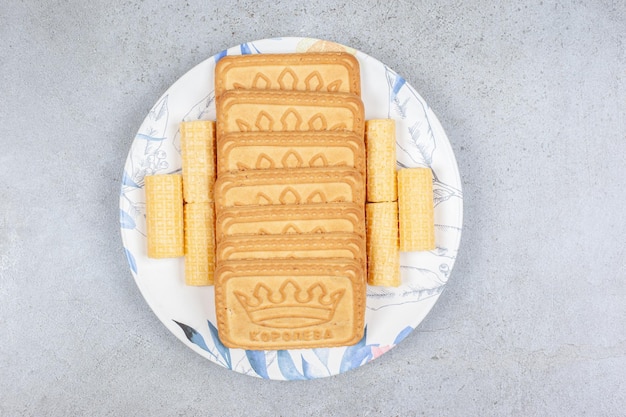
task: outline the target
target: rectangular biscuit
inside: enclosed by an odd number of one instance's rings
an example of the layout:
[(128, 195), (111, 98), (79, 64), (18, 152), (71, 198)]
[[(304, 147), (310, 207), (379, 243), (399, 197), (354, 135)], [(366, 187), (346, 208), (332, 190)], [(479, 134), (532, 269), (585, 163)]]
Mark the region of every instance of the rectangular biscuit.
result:
[(235, 132), (274, 131), (351, 131), (362, 137), (364, 133), (364, 104), (358, 96), (348, 93), (342, 93), (279, 91), (245, 90), (228, 90), (222, 94), (216, 102), (217, 126), (217, 135), (218, 139), (226, 133)]
[(292, 259), (345, 258), (364, 261), (366, 250), (364, 237), (351, 233), (314, 233), (310, 234), (262, 235), (249, 235), (231, 236), (221, 239), (217, 245), (216, 256), (219, 262), (230, 260), (259, 259)]
[(184, 224), (185, 260), (184, 264), (185, 270), (185, 283), (188, 285), (197, 286), (212, 285), (215, 266), (215, 219), (213, 203), (205, 202), (207, 203), (187, 203), (184, 207)]
[(216, 209), (218, 216), (224, 207), (260, 205), (280, 205), (326, 203), (337, 202), (351, 202), (363, 205), (365, 200), (365, 187), (363, 177), (355, 168), (330, 167), (326, 168), (269, 169), (263, 170), (240, 171), (222, 174), (218, 178), (215, 185), (215, 197)]
[(215, 94), (218, 98), (225, 90), (242, 89), (317, 91), (338, 92), (346, 92), (360, 95), (360, 71), (359, 64), (354, 55), (340, 52), (322, 53), (268, 54), (257, 54), (225, 56), (217, 62), (215, 70)]
[(345, 166), (358, 169), (361, 174), (365, 176), (365, 146), (363, 138), (352, 132), (326, 131), (318, 132), (239, 132), (225, 134), (218, 143), (218, 173), (239, 170), (258, 169)]
[(374, 202), (397, 201), (396, 165), (396, 148), (395, 121), (392, 119), (375, 119), (366, 121), (365, 128), (365, 137), (367, 160), (367, 202)]
[(183, 210), (182, 176), (177, 174), (157, 175), (145, 176), (144, 182), (145, 186), (147, 241), (147, 255), (151, 258), (157, 258), (180, 257), (184, 255), (184, 233)]
[(227, 236), (263, 234), (268, 235), (283, 235), (293, 233), (325, 233), (344, 232), (355, 233), (361, 236), (365, 235), (364, 210), (358, 203), (330, 203), (326, 204), (255, 206), (223, 208), (216, 221), (216, 235), (220, 238)]
[(213, 201), (213, 187), (216, 175), (215, 134), (215, 122), (211, 121), (198, 120), (180, 123), (180, 132), (183, 185), (184, 200), (188, 203), (205, 202)]
[(396, 287), (400, 285), (400, 270), (398, 226), (398, 207), (397, 202), (383, 202), (379, 203), (366, 203), (366, 209), (367, 231), (367, 252), (368, 284), (375, 286), (391, 286)]
[(215, 300), (218, 332), (223, 343), (228, 347), (259, 350), (293, 349), (353, 345), (363, 337), (366, 297), (365, 273), (360, 263), (354, 260), (299, 260), (286, 260), (225, 261), (219, 264), (215, 274)]
[(428, 168), (406, 168), (398, 171), (398, 200), (400, 243), (400, 251), (425, 251), (435, 249), (433, 180), (432, 171)]

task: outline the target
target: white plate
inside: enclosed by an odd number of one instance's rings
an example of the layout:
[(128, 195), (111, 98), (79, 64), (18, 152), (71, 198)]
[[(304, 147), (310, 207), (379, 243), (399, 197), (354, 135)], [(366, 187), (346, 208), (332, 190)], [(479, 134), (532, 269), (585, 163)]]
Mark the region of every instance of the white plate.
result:
[[(359, 51), (330, 42), (307, 38), (276, 38), (245, 43), (222, 52), (206, 60), (192, 69), (175, 82), (155, 104), (143, 122), (132, 144), (125, 166), (120, 198), (120, 217), (122, 238), (132, 274), (144, 298), (164, 325), (186, 345), (213, 362), (243, 374), (278, 380), (312, 379), (341, 373), (362, 365), (380, 356), (403, 340), (424, 318), (434, 305), (446, 284), (457, 254), (462, 226), (462, 201), (461, 182), (455, 158), (446, 135), (436, 117), (418, 93), (400, 76), (379, 61)], [(271, 351), (250, 351), (226, 348), (220, 343), (215, 326), (214, 287), (191, 287), (184, 284), (183, 259), (148, 259), (146, 251), (144, 176), (156, 173), (164, 174), (180, 171), (181, 163), (178, 126), (182, 120), (215, 120), (214, 91), (214, 69), (216, 61), (225, 55), (256, 53), (291, 53), (312, 50), (343, 50), (355, 54), (361, 65), (362, 94), (366, 119), (392, 118), (397, 121), (397, 167), (430, 167), (434, 173), (435, 220), (437, 249), (429, 252), (401, 253), (402, 285), (398, 288), (369, 287), (367, 292), (366, 335), (357, 345), (348, 347)]]

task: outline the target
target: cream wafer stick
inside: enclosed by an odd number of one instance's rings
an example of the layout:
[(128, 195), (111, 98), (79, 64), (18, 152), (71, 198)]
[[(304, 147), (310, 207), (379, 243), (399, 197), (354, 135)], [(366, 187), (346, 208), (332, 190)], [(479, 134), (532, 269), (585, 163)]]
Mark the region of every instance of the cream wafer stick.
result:
[(213, 285), (213, 278), (215, 267), (215, 220), (214, 207), (213, 203), (191, 203), (185, 204), (184, 211), (185, 235), (185, 284), (194, 286)]
[(427, 168), (410, 168), (398, 170), (398, 195), (400, 238), (400, 251), (425, 251), (435, 249), (434, 214), (432, 172)]
[(379, 203), (366, 203), (366, 209), (367, 231), (367, 244), (368, 284), (375, 286), (399, 286), (401, 282), (400, 278), (399, 261), (398, 228), (398, 207), (397, 202), (383, 202)]
[(397, 201), (396, 167), (396, 150), (395, 121), (392, 119), (376, 119), (366, 121), (365, 130), (367, 175), (367, 202), (374, 202)]
[(215, 181), (216, 173), (215, 136), (215, 122), (211, 121), (198, 120), (196, 121), (183, 122), (180, 124), (181, 140), (181, 149), (183, 184), (184, 198), (185, 202), (190, 203), (208, 202), (213, 201), (213, 186)]
[(154, 175), (145, 177), (146, 211), (148, 257), (155, 258), (179, 257), (184, 255), (182, 175)]

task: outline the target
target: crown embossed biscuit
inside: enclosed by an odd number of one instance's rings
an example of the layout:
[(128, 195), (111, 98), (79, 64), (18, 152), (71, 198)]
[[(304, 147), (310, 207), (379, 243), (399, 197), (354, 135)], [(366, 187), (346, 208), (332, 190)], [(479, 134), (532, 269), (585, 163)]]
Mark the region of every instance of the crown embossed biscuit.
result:
[(318, 260), (266, 260), (222, 262), (217, 268), (215, 276), (215, 299), (218, 329), (222, 342), (228, 347), (258, 350), (279, 349), (291, 349), (353, 345), (363, 337), (366, 294), (364, 271), (360, 263), (353, 260)]
[(331, 203), (325, 204), (266, 206), (232, 207), (223, 209), (216, 221), (216, 236), (221, 237), (226, 236), (249, 235), (278, 235), (312, 233), (325, 233), (344, 232), (355, 233), (361, 236), (365, 236), (365, 227), (364, 212), (361, 206), (355, 203)]
[(344, 202), (353, 202), (363, 205), (365, 200), (365, 189), (363, 177), (355, 168), (331, 167), (327, 168), (275, 169), (232, 172), (219, 175), (215, 185), (215, 202), (218, 216), (222, 208), (229, 207), (259, 205), (281, 205)]
[(225, 90), (242, 89), (317, 91), (338, 92), (347, 92), (360, 95), (360, 74), (359, 63), (353, 55), (339, 52), (327, 53), (271, 54), (258, 54), (226, 56), (217, 62), (215, 72), (215, 93), (218, 98)]
[(365, 146), (363, 138), (352, 132), (318, 131), (320, 132), (239, 132), (225, 134), (218, 143), (218, 173), (238, 170), (288, 168), (342, 166), (357, 168), (361, 174), (365, 176)]
[(216, 254), (219, 262), (230, 260), (257, 259), (282, 259), (345, 258), (365, 261), (365, 238), (352, 233), (315, 233), (310, 234), (264, 235), (252, 235), (232, 236), (222, 239), (218, 245)]
[(366, 203), (367, 238), (368, 284), (375, 286), (391, 286), (396, 287), (401, 284), (399, 250), (398, 213), (398, 202), (381, 202), (379, 203)]
[(223, 93), (216, 102), (217, 126), (217, 135), (218, 139), (226, 133), (235, 132), (255, 132), (263, 131), (267, 132), (286, 131), (351, 131), (362, 137), (364, 133), (364, 107), (360, 97), (349, 93), (305, 92), (285, 91), (237, 90), (230, 90)]

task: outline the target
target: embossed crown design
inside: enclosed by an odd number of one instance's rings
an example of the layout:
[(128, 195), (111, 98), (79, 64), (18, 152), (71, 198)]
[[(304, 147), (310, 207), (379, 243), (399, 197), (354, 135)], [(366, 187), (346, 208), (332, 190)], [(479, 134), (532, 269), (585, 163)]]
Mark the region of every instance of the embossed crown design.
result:
[[(288, 149), (283, 155), (279, 162), (278, 162), (271, 156), (266, 153), (262, 152), (258, 154), (256, 162), (253, 168), (259, 169), (291, 168), (312, 167), (328, 167), (329, 163), (327, 158), (323, 152), (319, 152), (314, 155), (307, 162), (296, 150)], [(236, 164), (238, 169), (243, 170), (251, 169), (252, 167), (239, 161)], [(343, 166), (348, 165), (343, 161), (336, 164), (338, 166)]]
[[(319, 71), (315, 70), (310, 73), (302, 80), (299, 79), (295, 71), (287, 66), (278, 76), (274, 83), (278, 85), (280, 90), (297, 90), (300, 83), (305, 91), (322, 91), (325, 87), (328, 92), (334, 92), (339, 91), (342, 83), (341, 79), (332, 80), (325, 86), (323, 77)], [(271, 79), (262, 72), (257, 72), (252, 81), (252, 88), (259, 89), (270, 89), (274, 86)], [(236, 89), (245, 89), (246, 85), (236, 82), (232, 85)]]
[(258, 283), (250, 296), (240, 291), (234, 292), (252, 322), (258, 325), (275, 328), (299, 328), (328, 323), (333, 317), (339, 302), (344, 295), (345, 289), (339, 289), (330, 293), (325, 285), (321, 282), (314, 283), (304, 291), (297, 282), (292, 279), (287, 279), (276, 292), (263, 283)]
[(240, 131), (244, 132), (259, 131), (263, 132), (279, 130), (284, 131), (322, 131), (329, 130), (333, 131), (340, 130), (346, 130), (348, 125), (344, 122), (340, 122), (330, 126), (326, 116), (320, 112), (314, 114), (307, 120), (295, 107), (290, 107), (284, 111), (278, 122), (268, 111), (260, 110), (256, 116), (254, 124), (251, 124), (249, 120), (238, 118), (235, 121)]

